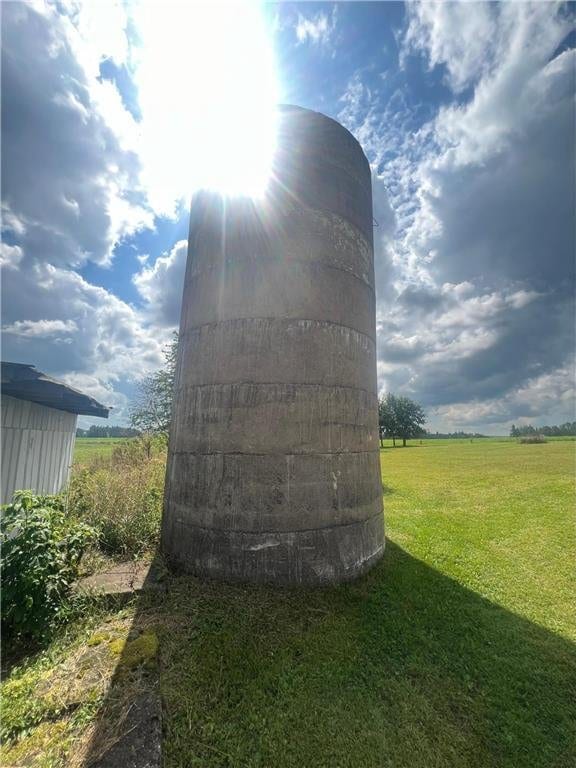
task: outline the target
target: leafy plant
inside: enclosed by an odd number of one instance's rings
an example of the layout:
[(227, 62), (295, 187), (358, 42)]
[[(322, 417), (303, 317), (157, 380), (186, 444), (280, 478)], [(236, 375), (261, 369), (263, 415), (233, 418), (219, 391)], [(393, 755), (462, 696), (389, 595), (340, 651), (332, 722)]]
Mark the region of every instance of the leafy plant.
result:
[(2, 548), (0, 563), (2, 574), (2, 626), (8, 638), (22, 636), (39, 639), (66, 615), (67, 601), (73, 581), (77, 578), (79, 564), (86, 548), (98, 537), (94, 528), (82, 522), (72, 519), (66, 514), (62, 498), (58, 496), (37, 496), (29, 491), (16, 491), (12, 503), (3, 507), (0, 523), (0, 541)]

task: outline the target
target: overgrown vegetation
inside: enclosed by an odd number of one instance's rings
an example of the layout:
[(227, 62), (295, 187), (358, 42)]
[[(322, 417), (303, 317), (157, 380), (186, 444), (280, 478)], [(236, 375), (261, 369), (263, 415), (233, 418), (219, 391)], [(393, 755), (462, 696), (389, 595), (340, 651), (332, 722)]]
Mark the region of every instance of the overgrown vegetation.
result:
[(97, 528), (99, 535), (99, 547), (108, 554), (125, 557), (136, 557), (156, 546), (158, 539), (162, 507), (166, 454), (166, 441), (161, 437), (145, 435), (139, 438), (123, 442), (115, 446), (109, 459), (94, 458), (89, 464), (76, 466), (72, 474), (68, 495), (69, 510), (72, 515)]
[(15, 492), (12, 503), (3, 508), (0, 523), (2, 590), (2, 628), (4, 640), (10, 642), (19, 637), (38, 640), (50, 633), (65, 617), (69, 607), (67, 601), (83, 555), (90, 544), (96, 541), (97, 533), (95, 528), (66, 514), (62, 496), (36, 496), (28, 491)]

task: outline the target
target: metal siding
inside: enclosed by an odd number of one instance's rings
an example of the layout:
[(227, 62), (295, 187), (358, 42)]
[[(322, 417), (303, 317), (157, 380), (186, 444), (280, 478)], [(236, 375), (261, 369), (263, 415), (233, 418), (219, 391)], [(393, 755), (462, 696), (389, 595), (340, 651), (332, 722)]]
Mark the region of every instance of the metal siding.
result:
[(57, 449), (57, 433), (53, 431), (50, 433), (49, 444), (49, 456), (48, 460), (49, 464), (49, 473), (52, 478), (54, 478), (54, 486), (57, 486), (55, 475), (56, 475), (57, 463), (57, 458), (58, 454)]
[(64, 435), (59, 432), (57, 433), (58, 441), (56, 448), (56, 452), (58, 460), (55, 472), (55, 481), (58, 487), (64, 484), (66, 476), (65, 471), (65, 463), (67, 463), (66, 443)]
[(2, 445), (1, 468), (1, 503), (6, 503), (11, 500), (14, 490), (31, 489), (38, 493), (53, 493), (61, 491), (68, 479), (74, 443), (77, 417), (72, 414), (3, 395), (1, 402)]

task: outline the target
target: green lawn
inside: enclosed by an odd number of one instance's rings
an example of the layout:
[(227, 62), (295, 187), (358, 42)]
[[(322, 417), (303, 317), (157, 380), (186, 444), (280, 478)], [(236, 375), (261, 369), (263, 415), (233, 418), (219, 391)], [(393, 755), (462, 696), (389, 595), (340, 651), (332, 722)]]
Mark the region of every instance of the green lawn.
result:
[(305, 592), (203, 585), (185, 578), (175, 582), (164, 611), (185, 618), (180, 630), (166, 633), (162, 642), (166, 766), (381, 767), (566, 767), (574, 764), (576, 704), (574, 598), (573, 441), (530, 445), (495, 440), (453, 443), (449, 441), (381, 451), (388, 545), (383, 561), (370, 575), (351, 585), (325, 591)]
[(86, 463), (97, 457), (106, 458), (111, 457), (113, 449), (116, 445), (124, 443), (128, 438), (92, 438), (78, 437), (75, 442), (73, 461), (75, 463)]
[[(542, 445), (523, 445), (507, 440), (467, 441), (428, 441), (381, 452), (388, 542), (383, 560), (370, 574), (350, 585), (323, 590), (282, 590), (203, 583), (190, 577), (170, 578), (168, 595), (152, 604), (136, 603), (120, 618), (159, 635), (165, 768), (566, 768), (575, 764), (576, 668), (574, 593), (574, 441), (551, 441)], [(32, 683), (20, 692), (23, 707), (34, 698)], [(92, 735), (93, 745), (102, 740), (107, 718)], [(74, 723), (65, 734), (73, 744)], [(85, 628), (74, 648), (89, 635)], [(35, 677), (44, 674), (40, 659)], [(60, 762), (30, 763), (55, 767)]]

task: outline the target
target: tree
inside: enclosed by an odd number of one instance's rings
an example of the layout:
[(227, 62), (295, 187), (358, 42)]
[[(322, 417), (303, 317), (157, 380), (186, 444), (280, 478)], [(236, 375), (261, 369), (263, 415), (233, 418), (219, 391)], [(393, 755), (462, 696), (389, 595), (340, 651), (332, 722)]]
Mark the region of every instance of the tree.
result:
[(388, 393), (387, 395), (379, 400), (379, 434), (381, 447), (385, 437), (391, 438), (395, 447), (395, 439), (397, 432), (397, 427), (395, 409), (396, 398), (392, 393)]
[(425, 433), (423, 426), (426, 420), (424, 412), (420, 405), (406, 397), (398, 396), (389, 393), (379, 401), (379, 424), (381, 445), (384, 436), (391, 437), (395, 447), (395, 438), (400, 437), (403, 441), (405, 447), (407, 439), (416, 437)]
[(174, 333), (173, 338), (164, 348), (165, 366), (161, 369), (139, 381), (137, 387), (136, 394), (130, 406), (130, 423), (133, 428), (146, 433), (168, 436), (170, 426), (175, 375), (178, 347), (178, 334)]
[(397, 427), (397, 433), (402, 439), (405, 448), (407, 439), (419, 436), (424, 433), (423, 426), (426, 420), (424, 412), (420, 405), (406, 397), (397, 397), (396, 400), (395, 414)]

